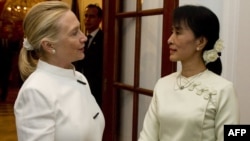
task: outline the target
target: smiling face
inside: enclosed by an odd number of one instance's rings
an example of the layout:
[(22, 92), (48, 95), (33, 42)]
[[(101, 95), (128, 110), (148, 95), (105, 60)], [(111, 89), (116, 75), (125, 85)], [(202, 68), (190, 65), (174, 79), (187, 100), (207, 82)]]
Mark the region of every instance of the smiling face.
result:
[(185, 62), (192, 61), (193, 59), (197, 59), (197, 57), (199, 57), (198, 59), (201, 59), (200, 55), (201, 53), (199, 50), (199, 38), (196, 38), (193, 32), (189, 27), (182, 23), (178, 26), (173, 26), (172, 33), (168, 40), (170, 51), (170, 60), (174, 62), (178, 61)]
[(56, 53), (51, 55), (52, 57), (53, 63), (57, 63), (55, 64), (62, 67), (66, 67), (75, 61), (80, 60), (84, 58), (84, 53), (83, 55), (85, 43), (87, 39), (87, 38), (82, 32), (80, 29), (80, 24), (78, 20), (72, 11), (68, 11), (59, 19), (58, 23), (60, 30), (58, 34), (58, 38), (57, 42), (52, 44), (52, 48), (54, 48), (56, 52)]

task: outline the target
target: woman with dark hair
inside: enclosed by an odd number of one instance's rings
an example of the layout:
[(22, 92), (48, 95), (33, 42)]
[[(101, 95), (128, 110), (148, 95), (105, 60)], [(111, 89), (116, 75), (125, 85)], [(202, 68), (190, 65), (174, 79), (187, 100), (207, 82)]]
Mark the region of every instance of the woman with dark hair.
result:
[(176, 9), (173, 14), (173, 20), (172, 33), (168, 40), (170, 52), (170, 60), (174, 62), (180, 61), (182, 66), (180, 71), (173, 73), (158, 80), (155, 87), (153, 97), (149, 108), (145, 117), (142, 132), (141, 130), (139, 141), (165, 141), (169, 140), (176, 141), (187, 141), (191, 140), (208, 141), (223, 141), (224, 134), (223, 129), (225, 124), (239, 124), (239, 110), (237, 98), (233, 84), (229, 81), (221, 77), (222, 68), (221, 59), (220, 61), (221, 50), (223, 49), (222, 42), (219, 38), (219, 21), (216, 15), (210, 10), (203, 6), (184, 5)]

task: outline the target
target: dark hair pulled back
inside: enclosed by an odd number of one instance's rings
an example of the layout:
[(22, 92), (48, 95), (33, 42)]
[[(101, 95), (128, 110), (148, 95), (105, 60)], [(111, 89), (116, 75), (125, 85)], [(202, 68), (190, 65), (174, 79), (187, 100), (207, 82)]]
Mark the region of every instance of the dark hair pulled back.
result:
[[(173, 25), (180, 25), (184, 23), (185, 24), (192, 30), (196, 38), (201, 37), (203, 37), (202, 36), (206, 38), (208, 42), (207, 43), (203, 50), (204, 53), (204, 51), (213, 49), (214, 47), (215, 42), (219, 39), (219, 32), (220, 28), (219, 21), (216, 15), (209, 9), (203, 6), (186, 5), (178, 7), (174, 10), (173, 17)], [(221, 74), (222, 70), (222, 65), (220, 57), (215, 61), (207, 64), (206, 65), (207, 69), (208, 69), (219, 75)], [(221, 53), (218, 54), (221, 55)]]

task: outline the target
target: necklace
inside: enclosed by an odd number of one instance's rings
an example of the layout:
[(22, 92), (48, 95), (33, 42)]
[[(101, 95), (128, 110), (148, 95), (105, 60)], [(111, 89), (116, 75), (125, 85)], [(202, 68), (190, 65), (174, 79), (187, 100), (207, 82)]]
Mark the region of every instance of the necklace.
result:
[(200, 77), (205, 71), (204, 71), (200, 73), (195, 75), (195, 77), (194, 75), (190, 81), (189, 79), (182, 76), (181, 75), (181, 74), (178, 75), (176, 79), (177, 79), (176, 82), (177, 85), (180, 90), (184, 90), (183, 89), (188, 87), (194, 83), (196, 79)]

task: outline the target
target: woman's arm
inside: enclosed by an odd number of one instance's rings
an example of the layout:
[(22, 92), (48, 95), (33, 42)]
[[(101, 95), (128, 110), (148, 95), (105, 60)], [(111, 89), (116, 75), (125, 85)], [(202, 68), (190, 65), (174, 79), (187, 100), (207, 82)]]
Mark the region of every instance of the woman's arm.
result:
[(229, 124), (239, 124), (239, 110), (238, 99), (233, 86), (232, 83), (229, 83), (226, 87), (222, 89), (219, 95), (218, 100), (217, 111), (215, 119), (215, 131), (217, 139), (217, 141), (224, 141), (224, 125)]
[(20, 92), (15, 104), (14, 108), (16, 121), (16, 125), (18, 137), (18, 141), (54, 141), (55, 139), (54, 135), (55, 129), (55, 120), (54, 107), (51, 101), (39, 91), (32, 89), (27, 89), (25, 90)]

